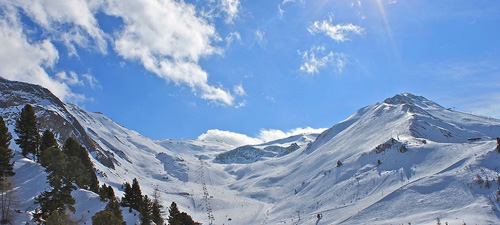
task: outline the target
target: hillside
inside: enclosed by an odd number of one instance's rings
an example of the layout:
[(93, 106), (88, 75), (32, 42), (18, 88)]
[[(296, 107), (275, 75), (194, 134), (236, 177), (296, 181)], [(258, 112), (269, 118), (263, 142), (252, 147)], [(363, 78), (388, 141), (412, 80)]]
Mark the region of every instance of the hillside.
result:
[[(138, 178), (143, 194), (150, 194), (158, 187), (165, 207), (175, 200), (181, 210), (189, 213), (195, 220), (208, 224), (399, 224), (436, 224), (436, 219), (453, 224), (500, 224), (499, 204), (497, 200), (500, 154), (494, 150), (497, 144), (494, 138), (500, 135), (500, 120), (493, 119), (449, 110), (421, 96), (404, 93), (360, 109), (350, 117), (320, 134), (304, 134), (253, 146), (234, 146), (218, 141), (188, 140), (152, 140), (122, 126), (100, 113), (92, 113), (73, 105), (63, 103), (43, 87), (1, 79), (0, 114), (7, 119), (11, 133), (16, 114), (26, 102), (34, 105), (43, 128), (52, 128), (61, 143), (68, 136), (76, 137), (87, 147), (100, 182), (113, 186), (118, 197), (122, 196), (121, 184)], [(21, 223), (28, 220), (30, 212), (34, 210), (33, 198), (47, 187), (43, 168), (30, 160), (17, 156), (14, 177), (21, 192), (20, 214), (17, 221)], [(89, 224), (91, 215), (105, 206), (95, 194), (80, 189), (72, 193), (77, 199), (77, 211), (73, 218)], [(124, 215), (129, 225), (138, 222), (138, 217), (124, 209)], [(468, 138), (480, 138), (479, 142), (468, 142)], [(488, 178), (490, 187), (484, 187)], [(11, 148), (19, 149), (12, 143)], [(479, 183), (478, 176), (484, 181)]]

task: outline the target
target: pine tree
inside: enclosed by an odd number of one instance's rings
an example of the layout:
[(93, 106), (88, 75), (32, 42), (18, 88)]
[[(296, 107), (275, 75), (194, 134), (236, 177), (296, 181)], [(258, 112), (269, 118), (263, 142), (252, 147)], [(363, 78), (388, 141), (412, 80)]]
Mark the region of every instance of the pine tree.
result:
[(105, 210), (112, 212), (115, 216), (115, 217), (121, 221), (123, 221), (122, 209), (121, 211), (120, 207), (120, 203), (115, 199), (111, 199), (106, 206)]
[(17, 143), (22, 151), (23, 156), (27, 157), (27, 155), (31, 153), (35, 156), (38, 155), (37, 153), (40, 136), (38, 132), (38, 126), (37, 119), (32, 106), (30, 104), (26, 104), (22, 111), (21, 111), (19, 119), (16, 120), (15, 132), (17, 133), (19, 138), (14, 141)]
[(142, 193), (137, 178), (134, 178), (133, 183), (131, 186), (128, 182), (124, 183), (124, 195), (122, 198), (122, 206), (131, 208), (139, 211), (140, 206), (143, 199)]
[(3, 148), (9, 148), (11, 142), (12, 136), (10, 132), (9, 132), (4, 120), (3, 117), (0, 116), (0, 147)]
[(114, 189), (110, 186), (108, 186), (107, 195), (110, 200), (116, 200), (115, 193), (114, 194)]
[(53, 212), (57, 211), (62, 215), (68, 210), (74, 212), (75, 210), (73, 206), (75, 203), (75, 199), (71, 196), (71, 192), (77, 188), (73, 185), (67, 174), (68, 170), (74, 165), (71, 165), (67, 155), (66, 155), (58, 149), (51, 147), (45, 150), (42, 156), (42, 162), (44, 162), (46, 168), (46, 172), (49, 173), (48, 177), (48, 182), (52, 189), (52, 190), (43, 192), (35, 198), (35, 204), (40, 204), (40, 211), (34, 214), (36, 221), (46, 220)]
[(59, 211), (55, 211), (49, 215), (47, 219), (46, 218), (45, 224), (50, 225), (65, 225), (78, 224), (70, 219), (69, 215), (63, 212), (60, 213)]
[(142, 198), (139, 209), (140, 214), (141, 224), (146, 225), (150, 225), (152, 221), (152, 213), (153, 203), (149, 197), (147, 196), (149, 195), (146, 195)]
[(40, 143), (39, 152), (38, 151), (39, 156), (38, 157), (40, 158), (42, 154), (43, 156), (43, 151), (50, 147), (59, 148), (59, 147), (55, 138), (54, 134), (49, 130), (45, 130), (43, 134), (42, 135)]
[(153, 196), (152, 204), (152, 208), (151, 213), (152, 213), (151, 218), (152, 216), (152, 221), (157, 225), (162, 225), (164, 224), (164, 220), (162, 216), (163, 210), (162, 212), (163, 205), (161, 205), (160, 197), (159, 192), (157, 188), (155, 188)]
[(137, 178), (134, 178), (131, 189), (131, 194), (132, 192), (131, 199), (131, 203), (130, 207), (134, 209), (139, 210), (140, 205), (143, 198), (139, 183), (138, 182)]
[(131, 205), (132, 193), (132, 189), (130, 183), (127, 182), (123, 184), (124, 190), (124, 196), (122, 197), (121, 204), (124, 207), (130, 207)]
[(14, 175), (15, 174), (13, 171), (14, 162), (11, 163), (11, 161), (14, 156), (13, 151), (9, 148), (12, 137), (6, 126), (4, 121), (2, 117), (0, 115), (0, 182), (3, 182), (4, 177), (10, 177)]
[(92, 217), (92, 224), (95, 225), (121, 225), (122, 223), (122, 221), (117, 218), (116, 217), (112, 212), (106, 210), (102, 210), (98, 212), (93, 216)]
[(191, 217), (191, 216), (184, 212), (179, 212), (179, 211), (175, 202), (172, 202), (172, 203), (169, 209), (169, 214), (168, 221), (170, 225), (194, 225), (196, 224)]
[(76, 183), (78, 187), (82, 188), (98, 193), (99, 191), (99, 183), (96, 175), (95, 174), (93, 165), (88, 155), (87, 150), (76, 141), (72, 138), (68, 138), (65, 143), (63, 147), (63, 151), (69, 158), (72, 165), (73, 165), (68, 172), (70, 176), (72, 181)]
[(0, 147), (0, 182), (3, 182), (4, 178), (7, 177), (11, 177), (16, 174), (13, 172), (14, 162), (11, 162), (14, 155), (12, 149)]
[(169, 215), (168, 220), (169, 224), (177, 224), (179, 223), (178, 218), (180, 213), (178, 209), (177, 204), (174, 202), (172, 202), (171, 206), (169, 208)]
[(497, 147), (496, 148), (497, 152), (499, 152), (500, 154), (500, 137), (497, 137), (496, 139), (497, 143)]
[(102, 201), (107, 201), (105, 200), (109, 199), (108, 192), (108, 186), (105, 184), (103, 184), (99, 189), (98, 195), (99, 194), (101, 202)]
[(75, 213), (75, 209), (73, 206), (75, 203), (75, 199), (72, 197), (71, 192), (76, 189), (74, 186), (65, 179), (56, 174), (51, 173), (48, 177), (49, 183), (53, 188), (52, 190), (42, 192), (42, 194), (36, 197), (34, 203), (36, 204), (40, 204), (40, 212), (34, 214), (36, 221), (46, 220), (53, 212), (57, 211), (62, 214), (68, 210)]

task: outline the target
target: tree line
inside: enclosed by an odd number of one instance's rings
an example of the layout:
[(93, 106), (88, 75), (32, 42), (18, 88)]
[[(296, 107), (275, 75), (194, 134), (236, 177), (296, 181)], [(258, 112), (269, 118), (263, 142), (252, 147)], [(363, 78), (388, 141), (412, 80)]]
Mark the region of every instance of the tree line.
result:
[[(98, 212), (92, 217), (92, 224), (120, 225), (124, 224), (121, 207), (129, 207), (130, 213), (134, 209), (140, 213), (141, 224), (153, 224), (161, 225), (165, 223), (162, 216), (164, 212), (160, 200), (159, 193), (156, 189), (152, 197), (142, 194), (138, 181), (134, 179), (132, 185), (126, 182), (122, 186), (125, 193), (120, 202), (116, 197), (113, 188), (104, 184), (100, 186), (92, 163), (86, 149), (72, 138), (68, 138), (61, 148), (51, 130), (45, 130), (40, 137), (39, 126), (33, 107), (28, 104), (25, 105), (16, 121), (14, 130), (19, 137), (14, 141), (19, 147), (23, 156), (27, 158), (32, 156), (34, 161), (40, 163), (48, 174), (47, 179), (51, 189), (43, 192), (35, 198), (35, 204), (39, 204), (32, 216), (37, 224), (78, 224), (70, 219), (69, 212), (75, 212), (74, 205), (76, 201), (70, 193), (78, 188), (89, 190), (98, 194), (101, 201), (108, 201), (105, 209)], [(13, 168), (15, 162), (11, 162), (14, 156), (13, 150), (9, 148), (12, 137), (2, 117), (0, 117), (0, 208), (1, 213), (0, 224), (6, 224), (12, 223), (11, 213), (12, 209), (12, 182), (9, 178), (15, 175)], [(175, 202), (172, 202), (169, 211), (168, 223), (178, 225), (184, 224), (188, 225), (196, 224), (187, 213), (179, 211)]]

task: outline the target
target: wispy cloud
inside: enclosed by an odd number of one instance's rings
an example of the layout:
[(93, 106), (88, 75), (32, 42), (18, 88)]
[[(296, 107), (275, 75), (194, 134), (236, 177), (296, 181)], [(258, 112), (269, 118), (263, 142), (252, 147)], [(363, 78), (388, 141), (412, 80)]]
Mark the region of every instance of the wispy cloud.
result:
[(305, 4), (305, 0), (283, 0), (278, 6), (278, 11), (280, 15), (280, 17), (283, 17), (285, 10), (283, 9), (285, 5), (292, 3), (299, 2), (303, 4), (304, 2)]
[(314, 35), (318, 33), (322, 33), (328, 36), (334, 40), (338, 42), (343, 42), (351, 39), (346, 36), (351, 34), (360, 35), (364, 34), (364, 29), (359, 26), (355, 25), (351, 23), (347, 24), (333, 24), (333, 16), (330, 16), (328, 20), (316, 21), (311, 25), (309, 26), (308, 31)]
[(236, 95), (242, 96), (246, 95), (246, 93), (242, 85), (243, 84), (238, 84), (240, 85), (235, 85), (233, 89), (233, 90)]
[(203, 6), (203, 10), (199, 13), (205, 18), (211, 20), (215, 18), (223, 18), (225, 23), (230, 24), (234, 23), (234, 20), (238, 18), (242, 8), (240, 0), (209, 0), (200, 2)]
[(240, 7), (240, 1), (238, 0), (220, 0), (220, 3), (222, 11), (226, 14), (226, 23), (233, 23), (234, 19), (237, 18)]
[(231, 32), (226, 36), (225, 40), (227, 44), (225, 45), (227, 46), (231, 45), (232, 42), (236, 40), (241, 41), (241, 37), (239, 33), (237, 32)]
[(332, 51), (326, 51), (324, 46), (313, 46), (311, 49), (304, 52), (298, 51), (298, 52), (302, 57), (302, 65), (300, 66), (300, 70), (309, 74), (317, 74), (321, 69), (330, 67), (334, 69), (340, 73), (342, 72), (346, 62), (346, 55), (342, 53), (335, 53)]
[(265, 31), (264, 31), (259, 28), (259, 29), (256, 30), (255, 33), (256, 38), (259, 44), (262, 45), (265, 43)]

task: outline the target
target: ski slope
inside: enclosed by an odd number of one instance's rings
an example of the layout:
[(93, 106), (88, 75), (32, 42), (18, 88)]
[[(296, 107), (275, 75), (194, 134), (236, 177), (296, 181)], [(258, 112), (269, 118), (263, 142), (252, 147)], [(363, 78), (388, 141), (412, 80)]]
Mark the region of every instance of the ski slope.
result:
[[(437, 218), (450, 224), (500, 224), (498, 199), (500, 155), (495, 149), (497, 145), (495, 138), (500, 135), (500, 124), (499, 120), (449, 110), (421, 96), (403, 93), (386, 100), (361, 108), (350, 117), (320, 134), (304, 134), (253, 146), (235, 146), (219, 141), (189, 140), (152, 140), (122, 126), (100, 113), (92, 113), (70, 104), (63, 104), (63, 118), (75, 118), (97, 150), (90, 152), (100, 182), (112, 186), (119, 197), (124, 193), (120, 185), (135, 178), (139, 180), (143, 194), (151, 195), (154, 189), (159, 189), (164, 207), (174, 201), (197, 221), (207, 224), (434, 224)], [(46, 188), (46, 175), (42, 167), (30, 160), (17, 156), (14, 177), (21, 200), (17, 222), (22, 223), (28, 221), (34, 208), (33, 198)], [(71, 218), (89, 224), (92, 215), (105, 207), (95, 194), (81, 189), (72, 193), (77, 200), (77, 211)], [(138, 213), (123, 209), (127, 224), (139, 223)], [(103, 153), (113, 162), (111, 166), (98, 160)], [(49, 110), (52, 105), (43, 100), (39, 108)], [(468, 138), (481, 138), (469, 143)], [(490, 188), (484, 185), (487, 178)], [(479, 183), (478, 176), (484, 181)]]

